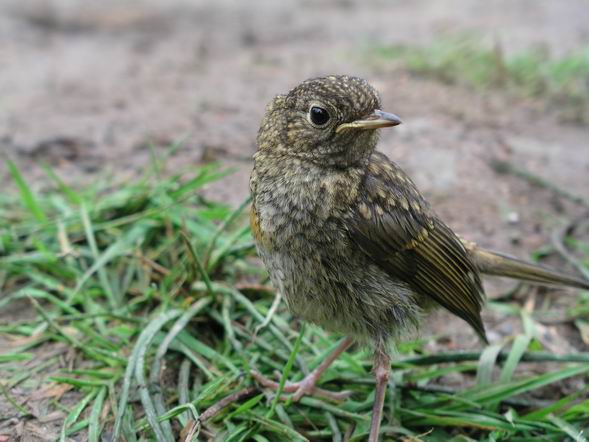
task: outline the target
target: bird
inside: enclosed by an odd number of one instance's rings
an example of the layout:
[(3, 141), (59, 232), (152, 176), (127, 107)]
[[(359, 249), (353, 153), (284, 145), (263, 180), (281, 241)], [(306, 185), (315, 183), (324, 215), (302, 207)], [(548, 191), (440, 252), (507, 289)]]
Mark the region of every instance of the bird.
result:
[[(268, 272), (273, 285), (283, 296), (292, 315), (345, 337), (331, 354), (299, 383), (288, 384), (283, 391), (293, 393), (295, 401), (306, 395), (314, 394), (338, 400), (347, 397), (345, 392), (329, 392), (316, 386), (321, 375), (334, 360), (354, 343), (371, 346), (374, 352), (375, 398), (368, 441), (378, 442), (391, 362), (390, 342), (401, 339), (407, 331), (417, 329), (421, 320), (433, 309), (443, 307), (469, 324), (484, 343), (488, 342), (481, 316), (485, 295), (481, 280), (482, 274), (502, 276), (548, 285), (561, 285), (589, 289), (589, 281), (482, 248), (454, 233), (436, 214), (411, 179), (398, 165), (376, 149), (379, 129), (396, 126), (403, 122), (397, 115), (381, 110), (380, 94), (365, 80), (355, 76), (332, 75), (305, 80), (286, 94), (278, 95), (268, 104), (259, 129), (250, 186), (251, 198), (250, 225), (258, 253)], [(276, 387), (276, 383), (255, 372), (255, 379), (266, 387)]]

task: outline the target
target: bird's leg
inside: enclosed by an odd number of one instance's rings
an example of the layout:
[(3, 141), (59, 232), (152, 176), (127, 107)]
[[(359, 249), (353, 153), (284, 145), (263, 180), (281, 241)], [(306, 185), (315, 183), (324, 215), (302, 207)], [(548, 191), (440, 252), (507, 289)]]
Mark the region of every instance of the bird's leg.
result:
[[(351, 393), (346, 391), (342, 392), (333, 392), (316, 387), (316, 384), (323, 372), (346, 350), (354, 343), (352, 338), (347, 337), (330, 353), (326, 359), (302, 380), (296, 383), (287, 382), (282, 390), (286, 393), (294, 393), (293, 398), (296, 402), (306, 395), (314, 395), (334, 400), (343, 400), (350, 396)], [(266, 378), (257, 372), (252, 372), (253, 377), (263, 386), (276, 389), (279, 384)]]
[(387, 352), (377, 347), (374, 360), (374, 373), (376, 380), (375, 400), (373, 406), (370, 432), (368, 442), (378, 442), (379, 435), (384, 403), (390, 372), (390, 358)]

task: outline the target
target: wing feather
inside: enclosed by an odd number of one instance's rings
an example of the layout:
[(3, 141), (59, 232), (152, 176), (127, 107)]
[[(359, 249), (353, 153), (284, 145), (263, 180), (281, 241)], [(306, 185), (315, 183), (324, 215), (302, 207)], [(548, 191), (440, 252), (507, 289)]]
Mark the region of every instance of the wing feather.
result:
[(412, 182), (401, 169), (381, 154), (375, 152), (368, 167), (368, 172), (363, 182), (358, 203), (350, 212), (349, 234), (354, 243), (391, 276), (407, 283), (419, 294), (429, 297), (470, 324), (482, 339), (487, 341), (480, 314), (481, 307), (484, 302), (484, 294), (478, 271), (461, 241), (431, 210)]

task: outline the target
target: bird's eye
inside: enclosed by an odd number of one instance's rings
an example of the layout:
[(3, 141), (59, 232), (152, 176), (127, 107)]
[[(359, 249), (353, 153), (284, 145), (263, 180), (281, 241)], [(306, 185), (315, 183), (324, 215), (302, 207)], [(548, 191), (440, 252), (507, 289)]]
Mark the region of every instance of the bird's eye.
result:
[(312, 123), (318, 126), (322, 126), (328, 123), (330, 119), (330, 115), (329, 115), (328, 111), (321, 107), (317, 106), (312, 106), (309, 112), (310, 116), (310, 119)]

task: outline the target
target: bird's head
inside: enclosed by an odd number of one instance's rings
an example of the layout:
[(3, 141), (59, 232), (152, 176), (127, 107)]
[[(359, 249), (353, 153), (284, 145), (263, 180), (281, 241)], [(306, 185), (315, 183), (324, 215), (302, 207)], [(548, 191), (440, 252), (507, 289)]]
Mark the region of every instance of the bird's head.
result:
[(345, 167), (356, 164), (367, 158), (376, 147), (378, 137), (376, 129), (400, 124), (401, 120), (396, 115), (380, 111), (380, 102), (377, 91), (363, 79), (349, 76), (329, 76), (307, 80), (296, 87), (286, 95), (279, 95), (269, 104), (258, 135), (258, 147), (260, 151), (268, 151), (295, 157), (322, 165), (333, 167)]

